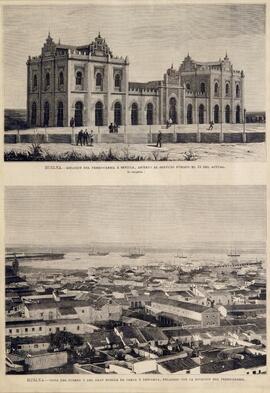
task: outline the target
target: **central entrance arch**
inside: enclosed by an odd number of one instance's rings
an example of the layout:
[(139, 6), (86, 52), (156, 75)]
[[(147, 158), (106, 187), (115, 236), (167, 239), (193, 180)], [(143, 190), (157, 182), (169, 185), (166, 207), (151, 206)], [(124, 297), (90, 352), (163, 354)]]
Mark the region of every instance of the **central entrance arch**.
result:
[(58, 103), (57, 112), (57, 127), (63, 127), (63, 103), (61, 101)]
[(219, 123), (219, 105), (216, 104), (214, 107), (214, 123)]
[(226, 105), (225, 110), (225, 121), (226, 123), (230, 123), (230, 106), (228, 105)]
[(192, 106), (192, 104), (188, 104), (187, 109), (187, 124), (192, 124), (193, 122)]
[(177, 108), (176, 110), (177, 103), (176, 99), (173, 97), (171, 97), (169, 101), (169, 118), (171, 119), (173, 124), (177, 124)]
[(83, 125), (83, 106), (82, 102), (78, 101), (75, 105), (75, 127), (79, 127)]
[(103, 106), (102, 102), (98, 101), (95, 106), (95, 125), (98, 126), (102, 126), (103, 124)]
[(134, 125), (138, 125), (138, 105), (135, 103), (133, 103), (131, 109), (131, 124)]
[(36, 126), (37, 114), (37, 107), (36, 102), (34, 102), (32, 103), (31, 118), (31, 126)]
[(240, 107), (241, 106), (237, 105), (236, 110), (236, 123), (240, 123)]
[(116, 102), (114, 106), (114, 123), (119, 126), (120, 125), (122, 125), (122, 108), (120, 102)]
[(49, 125), (50, 109), (49, 103), (47, 100), (44, 105), (44, 127), (48, 127)]
[(199, 107), (199, 124), (204, 124), (204, 106), (202, 103)]
[(148, 103), (147, 106), (147, 111), (146, 115), (147, 125), (153, 125), (153, 105), (152, 103)]

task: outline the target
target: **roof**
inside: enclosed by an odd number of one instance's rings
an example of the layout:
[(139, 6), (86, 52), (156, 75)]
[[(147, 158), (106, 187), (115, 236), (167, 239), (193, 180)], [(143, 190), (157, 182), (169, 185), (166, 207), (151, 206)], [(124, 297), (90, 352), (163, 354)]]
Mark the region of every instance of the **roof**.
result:
[(61, 315), (73, 315), (77, 314), (74, 308), (72, 307), (59, 307), (59, 311)]
[(150, 322), (140, 319), (132, 317), (130, 317), (122, 316), (122, 319), (123, 323), (132, 325), (134, 328), (134, 326), (139, 327), (145, 327), (151, 324), (150, 323)]
[(146, 343), (147, 341), (141, 332), (141, 330), (135, 327), (129, 326), (126, 326), (122, 327), (118, 327), (117, 329), (121, 334), (122, 332), (124, 340), (127, 339), (135, 339), (140, 343)]
[(245, 355), (244, 359), (237, 359), (236, 362), (239, 366), (239, 367), (244, 368), (258, 367), (259, 366), (266, 365), (266, 355)]
[(145, 337), (146, 341), (159, 341), (164, 340), (168, 341), (168, 337), (167, 336), (160, 328), (156, 327), (144, 327), (146, 328), (141, 328), (140, 330), (144, 337)]
[(235, 369), (234, 368), (234, 360), (230, 359), (228, 360), (210, 361), (207, 363), (201, 365), (201, 373), (219, 373), (231, 370)]
[(84, 334), (83, 336), (84, 340), (90, 344), (94, 347), (101, 347), (106, 346), (110, 344), (121, 344), (121, 339), (112, 331), (105, 331), (99, 330), (99, 331), (91, 333), (92, 334)]
[(196, 312), (201, 313), (205, 311), (211, 309), (208, 307), (193, 303), (180, 301), (164, 297), (158, 297), (151, 301), (151, 303), (156, 303), (174, 306), (174, 307), (181, 308)]
[(70, 298), (61, 297), (59, 301), (56, 301), (52, 298), (49, 299), (40, 297), (36, 302), (29, 303), (25, 303), (25, 306), (30, 310), (34, 310), (55, 308), (66, 309), (70, 308), (85, 307), (93, 307), (100, 308), (107, 304), (111, 304), (112, 300), (104, 297), (98, 299), (90, 294), (86, 299), (78, 300)]
[[(49, 343), (50, 341), (50, 336), (35, 336), (31, 337), (16, 337), (16, 341), (19, 345), (22, 344), (30, 344), (45, 343)], [(11, 339), (10, 339), (6, 341), (11, 341)]]
[(224, 306), (227, 310), (228, 311), (233, 311), (258, 310), (265, 309), (266, 311), (266, 304), (236, 304), (232, 305)]
[(19, 319), (17, 320), (6, 320), (6, 327), (8, 328), (24, 326), (44, 325), (47, 323), (43, 320), (39, 319)]
[(191, 338), (192, 334), (189, 330), (185, 329), (168, 329), (162, 331), (164, 331), (165, 332), (167, 336), (172, 337), (183, 337), (190, 336)]
[(198, 367), (198, 365), (195, 361), (188, 357), (184, 357), (186, 358), (179, 358), (167, 360), (159, 362), (160, 365), (166, 369), (171, 373), (175, 373), (179, 371), (192, 369), (196, 367)]

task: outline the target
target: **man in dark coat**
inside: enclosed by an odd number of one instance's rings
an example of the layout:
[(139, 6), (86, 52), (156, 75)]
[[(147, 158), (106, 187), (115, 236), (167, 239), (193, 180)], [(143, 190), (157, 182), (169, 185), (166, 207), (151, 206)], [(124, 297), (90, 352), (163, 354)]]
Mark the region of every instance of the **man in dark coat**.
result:
[(78, 146), (80, 144), (82, 147), (83, 141), (83, 135), (84, 133), (82, 129), (81, 129), (78, 134), (77, 143)]
[(73, 117), (72, 117), (70, 121), (70, 127), (73, 128), (75, 124), (75, 121)]
[(113, 133), (114, 129), (114, 127), (112, 123), (110, 123), (109, 128), (109, 133)]
[(85, 131), (83, 133), (83, 143), (84, 145), (88, 145), (89, 138), (89, 134), (86, 128)]
[(157, 137), (157, 143), (156, 147), (160, 147), (161, 149), (162, 139), (162, 135), (161, 131), (159, 131)]

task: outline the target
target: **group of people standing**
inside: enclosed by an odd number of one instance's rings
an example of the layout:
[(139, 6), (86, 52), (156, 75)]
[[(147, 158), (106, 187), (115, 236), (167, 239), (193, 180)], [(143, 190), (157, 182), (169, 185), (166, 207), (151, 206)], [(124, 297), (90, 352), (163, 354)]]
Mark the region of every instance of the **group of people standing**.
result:
[(77, 141), (77, 145), (86, 146), (93, 146), (94, 137), (93, 130), (89, 133), (86, 128), (85, 130), (81, 129), (78, 134)]
[(108, 126), (109, 130), (109, 133), (118, 133), (118, 127), (120, 127), (116, 124), (110, 123), (109, 128)]

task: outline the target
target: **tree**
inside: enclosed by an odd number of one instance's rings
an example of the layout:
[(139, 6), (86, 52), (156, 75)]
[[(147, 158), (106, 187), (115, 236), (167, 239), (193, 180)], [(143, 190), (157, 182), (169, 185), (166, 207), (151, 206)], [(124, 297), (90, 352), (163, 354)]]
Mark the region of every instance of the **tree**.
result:
[(83, 339), (79, 336), (70, 332), (64, 331), (59, 331), (54, 334), (51, 334), (50, 339), (50, 346), (55, 349), (63, 350), (67, 347), (74, 349), (75, 346), (79, 346), (83, 344)]

